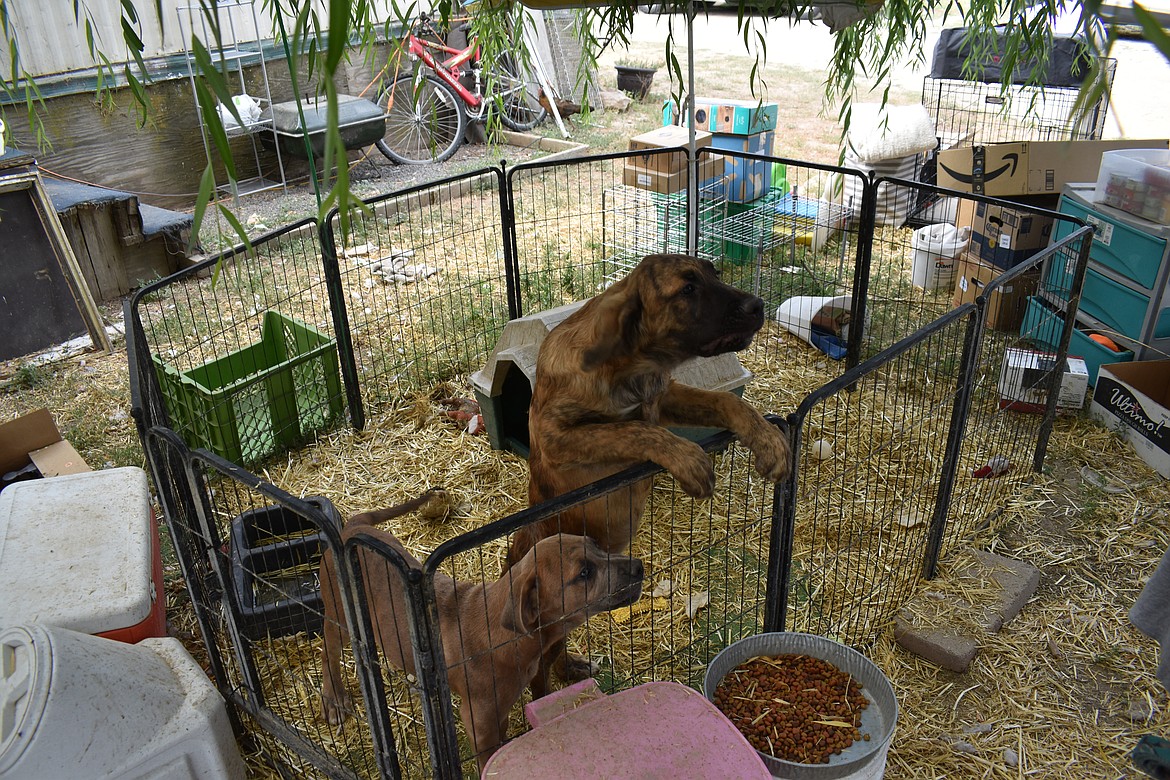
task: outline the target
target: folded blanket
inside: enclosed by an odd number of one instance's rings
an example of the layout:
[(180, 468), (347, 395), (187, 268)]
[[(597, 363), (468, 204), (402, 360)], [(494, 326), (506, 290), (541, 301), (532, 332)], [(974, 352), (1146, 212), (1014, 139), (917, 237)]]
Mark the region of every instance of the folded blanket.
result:
[(1156, 673), (1163, 686), (1170, 690), (1170, 607), (1170, 549), (1167, 549), (1155, 571), (1146, 584), (1129, 613), (1130, 620), (1140, 631), (1158, 642), (1161, 647), (1159, 665)]
[(926, 108), (920, 104), (901, 106), (888, 105), (883, 109), (879, 104), (863, 103), (853, 105), (847, 144), (855, 157), (865, 162), (874, 162), (904, 157), (934, 149), (938, 143), (935, 125)]

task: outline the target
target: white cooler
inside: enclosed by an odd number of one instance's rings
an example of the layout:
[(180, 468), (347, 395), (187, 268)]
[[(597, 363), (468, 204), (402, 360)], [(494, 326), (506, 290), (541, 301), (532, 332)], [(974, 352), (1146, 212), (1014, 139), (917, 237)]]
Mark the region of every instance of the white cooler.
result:
[(26, 623), (41, 623), (133, 643), (147, 637), (161, 637), (167, 632), (157, 524), (152, 512), (147, 474), (139, 467), (123, 467), (15, 483), (0, 492), (0, 628)]

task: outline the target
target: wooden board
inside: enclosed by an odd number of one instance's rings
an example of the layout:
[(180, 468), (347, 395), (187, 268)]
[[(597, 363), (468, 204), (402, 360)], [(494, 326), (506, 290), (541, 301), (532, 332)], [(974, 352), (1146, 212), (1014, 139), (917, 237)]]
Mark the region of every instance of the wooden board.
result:
[(0, 177), (0, 245), (5, 246), (0, 263), (0, 350), (0, 359), (20, 357), (88, 333), (96, 347), (109, 351), (110, 344), (101, 319), (62, 227), (34, 168), (23, 167), (9, 170)]

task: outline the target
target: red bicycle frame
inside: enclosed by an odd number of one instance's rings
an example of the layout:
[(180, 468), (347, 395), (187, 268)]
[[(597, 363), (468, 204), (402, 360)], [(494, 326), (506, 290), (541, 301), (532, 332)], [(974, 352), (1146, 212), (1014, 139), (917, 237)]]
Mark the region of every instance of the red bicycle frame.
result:
[[(473, 43), (463, 50), (423, 39), (411, 33), (408, 38), (407, 50), (410, 55), (418, 58), (452, 88), (467, 105), (473, 109), (478, 108), (482, 100), (480, 96), (468, 90), (459, 80), (463, 73), (462, 66), (469, 62), (479, 62), (479, 48), (477, 43)], [(435, 59), (432, 51), (453, 55), (441, 62)]]

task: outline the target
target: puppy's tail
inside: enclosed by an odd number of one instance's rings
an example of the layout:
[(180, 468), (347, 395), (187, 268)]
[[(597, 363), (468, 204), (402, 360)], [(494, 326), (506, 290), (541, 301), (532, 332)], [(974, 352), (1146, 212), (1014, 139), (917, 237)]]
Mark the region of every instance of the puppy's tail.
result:
[(448, 503), (450, 497), (442, 487), (432, 487), (417, 497), (397, 506), (359, 513), (350, 517), (346, 524), (346, 528), (377, 525), (386, 521), (421, 509), (433, 500)]

